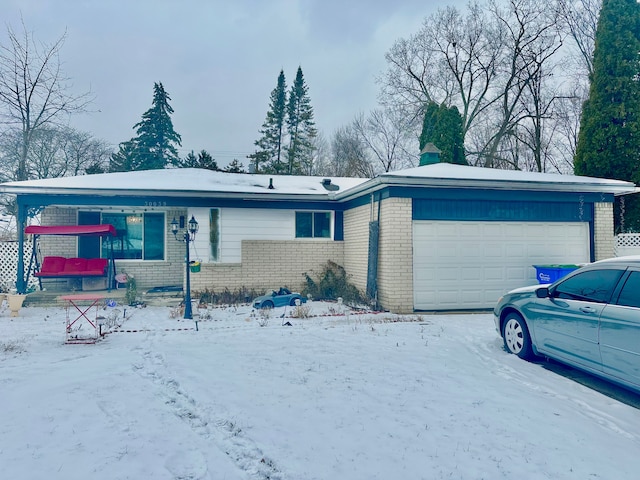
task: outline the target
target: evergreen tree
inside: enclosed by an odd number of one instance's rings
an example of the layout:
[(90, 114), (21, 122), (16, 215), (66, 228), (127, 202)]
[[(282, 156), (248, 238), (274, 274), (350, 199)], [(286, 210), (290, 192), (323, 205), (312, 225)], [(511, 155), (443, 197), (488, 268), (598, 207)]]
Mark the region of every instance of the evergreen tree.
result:
[[(574, 165), (575, 174), (640, 182), (640, 5), (634, 0), (603, 0), (596, 33), (593, 69), (588, 100), (584, 103)], [(640, 230), (640, 200), (636, 194), (626, 198), (626, 220), (621, 217), (620, 204), (616, 201), (616, 232), (623, 223), (635, 230)]]
[(239, 163), (237, 159), (232, 160), (228, 165), (223, 171), (230, 173), (246, 173), (244, 169), (244, 165), (241, 163)]
[(196, 156), (193, 150), (189, 152), (185, 158), (180, 160), (179, 168), (196, 168), (197, 161), (198, 161)]
[(205, 150), (203, 150), (196, 156), (192, 150), (184, 159), (181, 159), (178, 166), (182, 168), (196, 168), (207, 169), (215, 171), (219, 171), (220, 170), (215, 159)]
[(284, 170), (282, 158), (283, 145), (283, 141), (285, 133), (284, 128), (286, 112), (286, 84), (284, 72), (281, 69), (277, 82), (277, 86), (271, 93), (269, 110), (260, 132), (262, 137), (254, 143), (259, 149), (255, 152), (247, 157), (253, 160), (256, 173), (263, 171), (265, 172), (280, 173)]
[(313, 111), (308, 92), (308, 88), (304, 79), (301, 67), (298, 67), (297, 73), (289, 95), (287, 106), (287, 116), (286, 120), (289, 137), (289, 146), (287, 152), (287, 174), (297, 174), (309, 170), (308, 166), (313, 161), (314, 140), (317, 135), (315, 127)]
[(136, 169), (161, 169), (169, 165), (179, 165), (179, 159), (176, 145), (181, 147), (181, 136), (175, 132), (170, 116), (174, 111), (169, 103), (171, 99), (161, 83), (155, 83), (152, 107), (143, 114), (141, 121), (134, 125), (137, 135), (135, 139), (136, 147), (135, 154), (138, 158), (136, 162), (140, 167)]
[(457, 107), (453, 106), (449, 108), (442, 104), (439, 105), (434, 102), (429, 102), (425, 110), (423, 126), (419, 141), (421, 151), (428, 142), (433, 143), (437, 148), (441, 150), (440, 161), (444, 163), (448, 163), (468, 165), (465, 158), (464, 145), (463, 121)]
[(96, 163), (89, 165), (85, 170), (85, 174), (89, 175), (105, 173), (105, 169), (104, 169), (103, 165), (102, 165), (98, 163)]
[(136, 154), (136, 147), (135, 140), (133, 139), (129, 141), (120, 143), (118, 152), (111, 155), (109, 166), (109, 172), (121, 172), (139, 170), (143, 169), (138, 161), (140, 157)]

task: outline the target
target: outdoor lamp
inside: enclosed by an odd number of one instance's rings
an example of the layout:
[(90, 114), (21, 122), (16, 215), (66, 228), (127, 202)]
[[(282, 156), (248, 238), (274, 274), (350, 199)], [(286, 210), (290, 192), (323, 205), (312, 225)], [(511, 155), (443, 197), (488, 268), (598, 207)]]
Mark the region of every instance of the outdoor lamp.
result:
[(192, 214), (192, 218), (188, 221), (188, 230), (192, 237), (193, 237), (192, 242), (195, 238), (195, 236), (198, 231), (199, 227), (200, 226)]
[[(186, 229), (180, 239), (177, 234), (179, 233), (180, 224), (174, 217), (170, 224), (172, 233), (173, 233), (175, 238), (184, 242), (186, 246), (185, 262), (186, 264), (186, 285), (185, 304), (184, 319), (193, 319), (191, 300), (190, 273), (190, 254), (189, 243), (194, 242), (196, 233), (198, 232), (199, 226), (193, 214), (187, 225), (187, 231)], [(184, 221), (182, 216), (181, 221), (184, 227)]]
[(174, 217), (172, 221), (171, 222), (171, 230), (174, 235), (174, 237), (177, 237), (177, 235), (179, 228), (179, 224), (175, 217)]

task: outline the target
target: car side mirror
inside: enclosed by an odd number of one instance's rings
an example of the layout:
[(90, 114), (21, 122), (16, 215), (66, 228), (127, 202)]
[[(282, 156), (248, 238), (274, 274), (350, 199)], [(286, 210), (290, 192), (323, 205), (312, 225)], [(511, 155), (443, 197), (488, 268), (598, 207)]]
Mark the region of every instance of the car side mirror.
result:
[(543, 287), (536, 290), (536, 294), (537, 298), (548, 298), (550, 295), (549, 289), (547, 287)]

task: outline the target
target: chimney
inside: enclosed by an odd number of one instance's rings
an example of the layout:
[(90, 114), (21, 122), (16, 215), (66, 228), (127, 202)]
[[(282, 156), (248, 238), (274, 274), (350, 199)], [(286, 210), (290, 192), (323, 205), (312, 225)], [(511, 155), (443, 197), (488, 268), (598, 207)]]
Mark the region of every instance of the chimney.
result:
[(425, 146), (420, 153), (420, 159), (419, 166), (428, 165), (433, 164), (440, 163), (440, 156), (441, 150), (438, 149), (433, 143), (429, 142)]

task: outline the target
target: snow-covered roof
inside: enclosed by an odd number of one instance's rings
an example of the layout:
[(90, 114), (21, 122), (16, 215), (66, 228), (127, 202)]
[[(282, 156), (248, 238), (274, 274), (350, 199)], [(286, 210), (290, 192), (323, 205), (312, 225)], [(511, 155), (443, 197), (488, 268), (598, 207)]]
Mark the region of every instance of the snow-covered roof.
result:
[[(328, 198), (330, 193), (339, 192), (354, 187), (368, 180), (364, 178), (297, 176), (229, 173), (195, 168), (185, 168), (109, 173), (13, 182), (0, 184), (0, 191), (17, 194), (41, 193), (52, 194), (93, 194), (110, 196), (117, 195), (153, 195), (199, 197), (223, 194), (230, 197), (235, 194), (260, 196), (265, 195), (272, 197), (297, 196)], [(322, 184), (328, 179), (333, 187), (327, 188)]]
[(607, 193), (620, 195), (639, 191), (633, 183), (623, 181), (580, 176), (503, 170), (439, 163), (382, 174), (372, 179), (344, 177), (293, 176), (283, 175), (243, 174), (220, 172), (203, 169), (186, 168), (98, 174), (4, 183), (0, 185), (0, 192), (15, 194), (92, 195), (108, 196), (121, 195), (155, 195), (189, 197), (211, 197), (215, 196), (281, 199), (346, 199), (369, 193), (390, 185), (403, 186), (422, 186), (438, 188), (467, 188)]
[(379, 188), (389, 185), (471, 188), (522, 190), (554, 191), (622, 194), (635, 193), (639, 191), (633, 183), (624, 181), (581, 176), (506, 170), (458, 165), (445, 163), (437, 163), (403, 170), (385, 173), (373, 179), (369, 185), (362, 184), (353, 188), (348, 194), (355, 195), (364, 189), (377, 188), (372, 184), (377, 183)]

